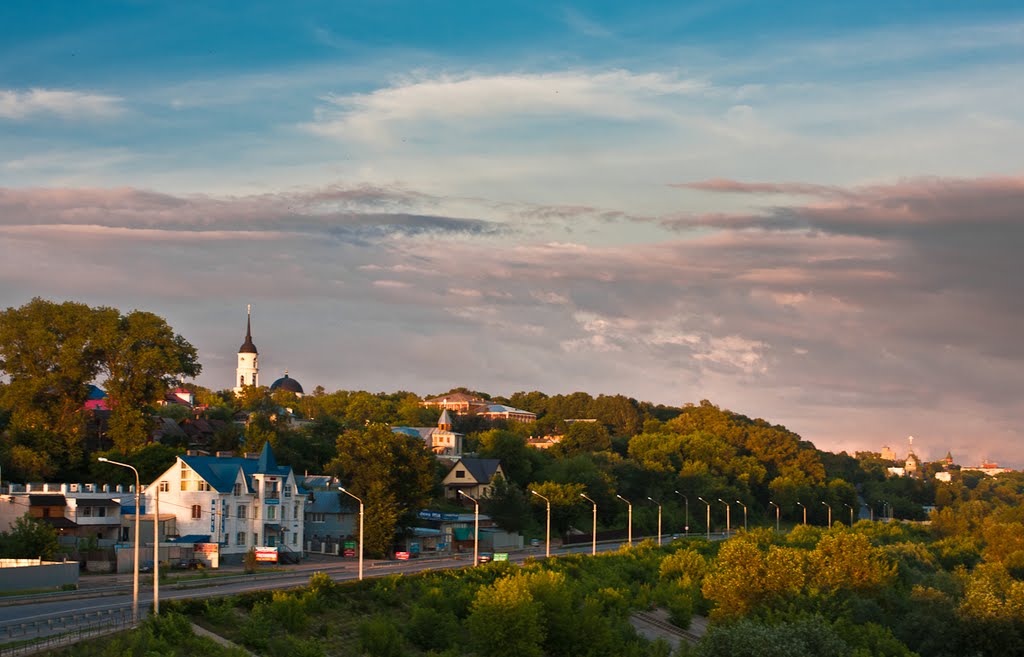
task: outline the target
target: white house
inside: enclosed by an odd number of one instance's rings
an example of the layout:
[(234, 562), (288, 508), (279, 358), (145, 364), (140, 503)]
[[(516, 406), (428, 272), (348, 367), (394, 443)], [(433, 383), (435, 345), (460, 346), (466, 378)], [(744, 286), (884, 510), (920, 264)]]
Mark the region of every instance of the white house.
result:
[(302, 554), (306, 492), (299, 486), (291, 467), (277, 465), (268, 442), (259, 455), (234, 456), (220, 453), (216, 456), (179, 456), (173, 465), (144, 490), (147, 507), (153, 508), (155, 494), (158, 488), (161, 517), (173, 512), (179, 537), (173, 540), (181, 544), (212, 543), (219, 544), (221, 562), (237, 562), (251, 547), (278, 547), (278, 552), (298, 559)]

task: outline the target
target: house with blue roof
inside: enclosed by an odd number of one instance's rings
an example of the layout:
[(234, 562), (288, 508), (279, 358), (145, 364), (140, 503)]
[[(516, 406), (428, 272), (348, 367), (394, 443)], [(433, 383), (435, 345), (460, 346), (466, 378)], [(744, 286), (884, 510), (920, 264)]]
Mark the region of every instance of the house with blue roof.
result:
[(258, 455), (235, 456), (229, 452), (211, 456), (192, 453), (178, 457), (175, 463), (143, 491), (147, 504), (153, 504), (158, 490), (161, 515), (174, 513), (179, 536), (169, 539), (182, 544), (210, 543), (219, 545), (220, 562), (235, 563), (252, 547), (276, 547), (281, 558), (298, 560), (302, 556), (307, 493), (301, 485), (291, 467), (277, 464), (268, 442)]

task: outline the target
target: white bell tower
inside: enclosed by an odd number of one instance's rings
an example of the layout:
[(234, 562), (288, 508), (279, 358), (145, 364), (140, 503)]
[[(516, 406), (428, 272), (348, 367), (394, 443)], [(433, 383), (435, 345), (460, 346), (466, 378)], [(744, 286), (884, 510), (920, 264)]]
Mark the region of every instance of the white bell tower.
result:
[(258, 375), (259, 371), (258, 364), (258, 352), (251, 338), (251, 305), (247, 305), (247, 329), (244, 343), (239, 347), (234, 392), (240, 394), (244, 386), (251, 386), (255, 387), (259, 385)]

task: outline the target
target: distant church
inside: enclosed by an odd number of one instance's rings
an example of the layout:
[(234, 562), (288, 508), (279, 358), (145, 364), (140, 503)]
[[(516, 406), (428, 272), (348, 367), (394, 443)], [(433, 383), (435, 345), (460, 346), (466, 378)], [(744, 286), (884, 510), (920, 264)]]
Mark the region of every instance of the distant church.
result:
[[(251, 304), (247, 308), (247, 326), (245, 338), (238, 352), (237, 359), (236, 378), (237, 384), (233, 389), (236, 395), (241, 393), (244, 387), (249, 386), (255, 387), (259, 386), (259, 356), (258, 351), (252, 340), (251, 329)], [(298, 397), (302, 397), (305, 392), (298, 381), (289, 377), (286, 369), (284, 376), (273, 382), (270, 387), (270, 391), (282, 390), (294, 393)]]

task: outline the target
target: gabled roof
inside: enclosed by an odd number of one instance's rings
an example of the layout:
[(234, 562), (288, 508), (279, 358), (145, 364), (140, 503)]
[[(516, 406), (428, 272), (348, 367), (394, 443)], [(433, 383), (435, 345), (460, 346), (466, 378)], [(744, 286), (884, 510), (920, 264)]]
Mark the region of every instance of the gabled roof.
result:
[(438, 426), (445, 425), (453, 426), (453, 421), (446, 407), (442, 412), (439, 418), (438, 422)]
[(473, 477), (478, 484), (488, 484), (496, 473), (501, 464), (499, 459), (460, 458), (452, 468), (452, 471), (461, 464)]
[(334, 514), (349, 513), (353, 513), (357, 510), (354, 505), (346, 501), (351, 499), (339, 492), (335, 491), (323, 491), (314, 494), (312, 502), (306, 505), (305, 510), (307, 512)]
[(240, 469), (244, 475), (246, 482), (251, 486), (251, 477), (256, 474), (260, 474), (286, 477), (293, 471), (290, 467), (277, 465), (268, 442), (258, 459), (249, 459), (237, 457), (185, 456), (179, 458), (220, 493), (231, 493)]

